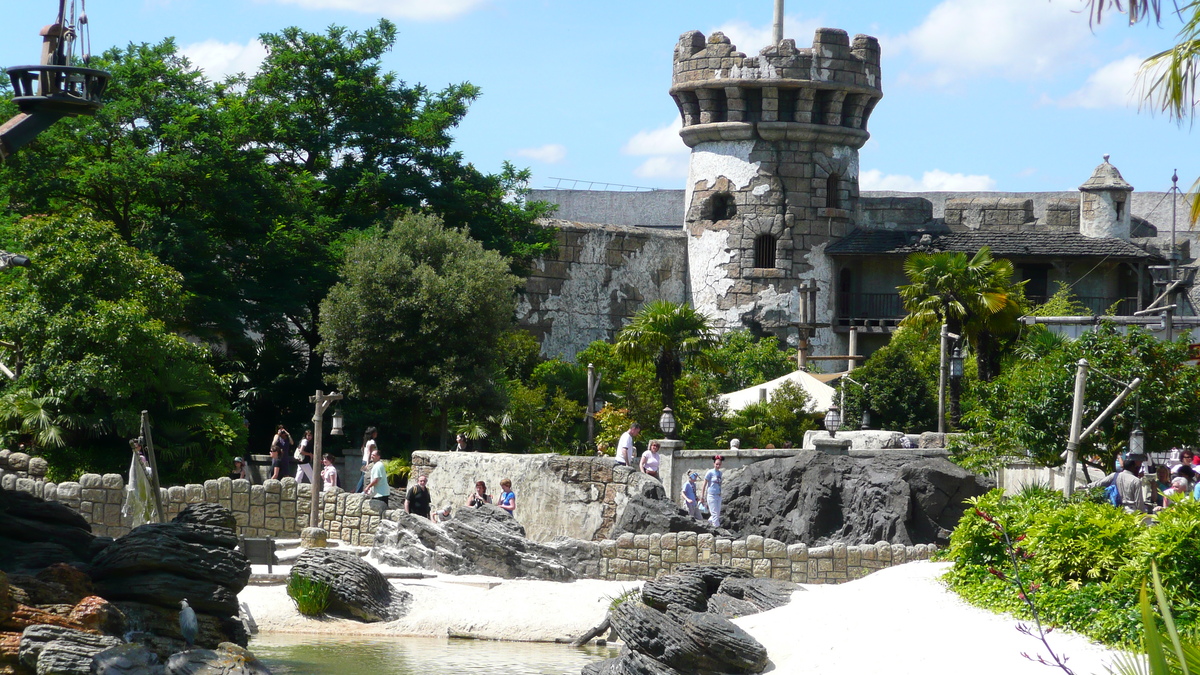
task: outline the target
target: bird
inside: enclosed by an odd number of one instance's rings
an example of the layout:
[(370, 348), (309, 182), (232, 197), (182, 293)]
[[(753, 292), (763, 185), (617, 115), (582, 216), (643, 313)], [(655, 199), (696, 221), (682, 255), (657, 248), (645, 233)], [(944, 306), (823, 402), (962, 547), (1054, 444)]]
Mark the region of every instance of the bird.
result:
[(186, 598), (180, 601), (181, 609), (179, 616), (180, 631), (189, 648), (194, 647), (196, 638), (198, 633), (198, 623), (195, 611), (189, 606)]

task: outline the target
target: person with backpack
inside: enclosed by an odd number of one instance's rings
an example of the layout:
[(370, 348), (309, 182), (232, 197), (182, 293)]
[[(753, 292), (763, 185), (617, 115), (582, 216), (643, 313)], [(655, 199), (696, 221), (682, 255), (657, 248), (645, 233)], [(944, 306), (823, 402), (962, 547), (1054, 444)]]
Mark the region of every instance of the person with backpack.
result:
[(1135, 457), (1127, 457), (1122, 464), (1122, 469), (1088, 485), (1089, 488), (1100, 487), (1105, 488), (1105, 493), (1111, 503), (1115, 506), (1123, 507), (1127, 512), (1149, 513), (1142, 489), (1142, 481), (1139, 475), (1141, 465), (1141, 461)]

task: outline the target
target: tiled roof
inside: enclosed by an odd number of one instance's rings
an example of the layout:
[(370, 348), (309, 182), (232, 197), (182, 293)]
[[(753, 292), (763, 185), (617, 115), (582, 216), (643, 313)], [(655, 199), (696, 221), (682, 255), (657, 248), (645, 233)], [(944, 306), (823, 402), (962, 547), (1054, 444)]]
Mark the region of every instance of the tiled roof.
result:
[(1104, 162), (1097, 167), (1090, 178), (1079, 189), (1084, 191), (1101, 190), (1121, 190), (1132, 191), (1134, 187), (1124, 180), (1119, 171), (1109, 161), (1109, 155), (1104, 155)]
[(857, 229), (825, 250), (828, 255), (904, 255), (918, 251), (933, 252), (947, 251), (973, 253), (986, 245), (995, 257), (1037, 257), (1052, 258), (1075, 257), (1160, 260), (1161, 257), (1127, 241), (1114, 238), (1091, 238), (1075, 233), (1034, 233), (974, 232), (930, 234), (927, 241), (923, 241), (922, 233)]

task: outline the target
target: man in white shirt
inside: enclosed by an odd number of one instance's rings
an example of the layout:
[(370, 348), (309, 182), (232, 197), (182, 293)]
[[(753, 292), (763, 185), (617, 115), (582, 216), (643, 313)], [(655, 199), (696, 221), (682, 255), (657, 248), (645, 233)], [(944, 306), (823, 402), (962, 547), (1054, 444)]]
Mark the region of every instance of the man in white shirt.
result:
[(640, 432), (641, 426), (637, 422), (632, 423), (627, 431), (623, 433), (619, 440), (616, 450), (616, 462), (621, 465), (626, 466), (632, 465), (633, 459), (636, 455), (636, 451), (633, 440)]

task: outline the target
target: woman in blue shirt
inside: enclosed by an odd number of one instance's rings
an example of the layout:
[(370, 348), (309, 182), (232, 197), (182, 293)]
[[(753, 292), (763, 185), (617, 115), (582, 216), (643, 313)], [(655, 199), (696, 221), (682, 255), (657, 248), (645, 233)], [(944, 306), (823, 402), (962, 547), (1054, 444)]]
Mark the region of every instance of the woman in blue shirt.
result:
[(713, 467), (705, 475), (701, 499), (708, 507), (710, 514), (709, 522), (714, 527), (720, 527), (721, 497), (721, 486), (724, 478), (721, 469), (723, 461), (723, 456), (718, 454), (713, 457)]
[(511, 481), (506, 478), (501, 480), (500, 485), (503, 490), (496, 505), (515, 517), (515, 494), (512, 490)]

